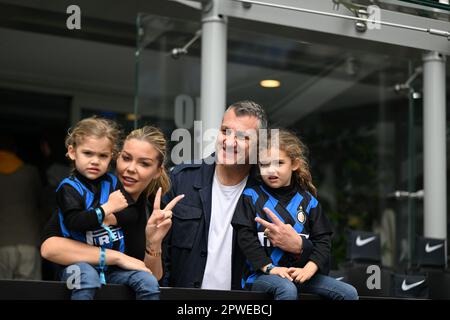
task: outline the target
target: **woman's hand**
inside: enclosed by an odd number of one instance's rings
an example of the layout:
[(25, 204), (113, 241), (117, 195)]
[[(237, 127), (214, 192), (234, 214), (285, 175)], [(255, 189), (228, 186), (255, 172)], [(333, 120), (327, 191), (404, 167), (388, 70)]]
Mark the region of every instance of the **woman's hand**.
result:
[(162, 190), (160, 187), (157, 192), (155, 197), (153, 211), (147, 223), (146, 228), (146, 234), (147, 248), (155, 251), (159, 251), (161, 246), (162, 241), (169, 230), (171, 226), (172, 222), (172, 210), (175, 206), (185, 195), (180, 195), (174, 198), (164, 209), (160, 209), (161, 197)]
[(302, 268), (295, 268), (291, 267), (288, 271), (290, 275), (293, 279), (293, 281), (300, 283), (303, 283), (307, 281), (316, 273), (318, 269), (317, 265), (314, 262), (310, 261)]
[(112, 255), (113, 264), (123, 269), (130, 270), (144, 271), (149, 273), (152, 274), (152, 271), (148, 268), (146, 266), (144, 262), (140, 260), (122, 253), (118, 251), (114, 250), (107, 250), (106, 256), (108, 257), (108, 255)]
[[(85, 243), (67, 238), (53, 236), (44, 241), (41, 247), (41, 255), (46, 259), (52, 262), (66, 266), (81, 262), (86, 262), (93, 265), (99, 264), (100, 252), (100, 248), (95, 246), (89, 245)], [(124, 269), (131, 270), (140, 270), (151, 273), (150, 269), (146, 267), (143, 261), (129, 256), (116, 250), (106, 249), (105, 257), (106, 259), (106, 265), (116, 265)]]

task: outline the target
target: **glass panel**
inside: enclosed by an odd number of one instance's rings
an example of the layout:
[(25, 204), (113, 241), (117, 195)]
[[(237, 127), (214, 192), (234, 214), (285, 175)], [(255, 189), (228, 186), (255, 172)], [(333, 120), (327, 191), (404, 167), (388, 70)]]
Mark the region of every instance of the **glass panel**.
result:
[[(437, 12), (437, 11), (432, 9), (438, 9), (450, 11), (450, 7), (447, 0), (447, 3), (441, 3), (440, 1), (436, 0), (401, 0), (402, 3), (398, 3), (399, 6), (410, 7), (415, 7), (430, 11)], [(385, 2), (391, 2), (395, 3), (400, 1), (382, 1)], [(414, 4), (415, 5), (410, 5), (410, 4)]]
[(356, 4), (368, 6), (369, 5), (376, 5), (383, 9), (405, 13), (430, 18), (444, 20), (448, 21), (449, 17), (450, 5), (443, 3), (439, 3), (439, 1), (427, 0), (381, 0), (377, 1), (365, 0), (356, 0), (352, 1), (342, 0), (335, 0), (335, 1), (343, 4), (352, 5)]
[[(420, 69), (422, 63), (420, 59), (369, 52), (362, 47), (358, 50), (321, 43), (294, 40), (235, 29), (233, 19), (230, 19), (228, 37), (227, 104), (246, 99), (254, 100), (264, 106), (273, 126), (286, 127), (296, 131), (309, 147), (313, 180), (319, 191), (319, 198), (327, 215), (331, 218), (336, 228), (333, 243), (334, 268), (346, 258), (346, 232), (347, 228), (379, 232), (382, 238), (384, 265), (403, 268), (409, 265), (413, 257), (415, 236), (423, 233), (423, 207), (421, 199), (404, 196), (423, 189), (423, 113), (421, 96), (422, 80)], [(121, 116), (131, 126), (150, 124), (161, 127), (170, 141), (173, 129), (187, 128), (191, 135), (187, 144), (191, 147), (191, 154), (183, 154), (183, 159), (193, 159), (196, 155), (193, 134), (193, 120), (200, 120), (200, 39), (195, 38), (201, 27), (198, 23), (140, 13), (138, 20), (137, 65), (136, 80), (137, 88), (134, 123), (127, 114)], [(282, 84), (275, 88), (262, 88), (260, 80), (276, 79)], [(187, 47), (187, 53), (174, 55), (174, 49)], [(179, 143), (173, 139), (171, 147)]]
[[(136, 80), (134, 126), (138, 127), (148, 124), (154, 125), (162, 129), (169, 141), (173, 131), (178, 128), (188, 129), (192, 137), (194, 121), (200, 110), (199, 104), (200, 88), (200, 40), (194, 42), (184, 51), (182, 50), (195, 36), (200, 27), (198, 23), (142, 13), (137, 16), (137, 23)], [(191, 159), (192, 152), (196, 150), (191, 150), (191, 154), (183, 154), (185, 159)], [(170, 148), (178, 142), (174, 140)], [(189, 142), (190, 146), (194, 145)]]
[[(409, 129), (409, 90), (403, 86), (416, 66), (420, 66), (422, 61), (413, 61), (405, 57), (397, 57), (332, 46), (326, 44), (297, 41), (235, 30), (230, 22), (229, 29), (229, 48), (227, 74), (227, 94), (228, 104), (242, 99), (253, 99), (265, 107), (272, 125), (276, 127), (286, 127), (298, 133), (309, 148), (313, 180), (318, 189), (319, 198), (326, 213), (332, 220), (336, 228), (333, 243), (334, 267), (345, 260), (347, 228), (380, 232), (383, 245), (383, 263), (389, 266), (406, 265), (408, 261), (410, 229), (415, 224), (407, 222), (418, 206), (395, 196), (395, 191), (416, 190), (418, 177), (413, 169), (420, 167), (413, 158), (415, 146), (423, 141), (418, 128)], [(415, 126), (422, 123), (421, 100), (414, 101)], [(266, 79), (278, 80), (282, 85), (275, 88), (263, 88), (259, 82)], [(409, 169), (410, 158), (416, 166)], [(417, 81), (413, 88), (422, 88)]]

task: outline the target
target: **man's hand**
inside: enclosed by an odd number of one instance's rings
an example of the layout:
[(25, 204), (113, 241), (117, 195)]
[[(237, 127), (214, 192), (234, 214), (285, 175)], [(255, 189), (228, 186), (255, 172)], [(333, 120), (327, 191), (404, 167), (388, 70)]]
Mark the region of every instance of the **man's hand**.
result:
[(277, 275), (283, 278), (287, 278), (288, 280), (293, 281), (293, 280), (288, 271), (289, 269), (285, 267), (274, 267), (274, 268), (270, 270), (270, 274), (273, 275)]
[(269, 216), (273, 223), (268, 222), (265, 220), (258, 217), (254, 220), (264, 226), (266, 229), (264, 233), (269, 239), (272, 245), (281, 249), (286, 252), (296, 254), (300, 254), (302, 250), (303, 242), (301, 237), (290, 224), (286, 224), (281, 221), (270, 209), (264, 207), (264, 210), (268, 216)]
[(294, 282), (303, 283), (307, 281), (316, 273), (318, 269), (317, 265), (314, 262), (310, 261), (302, 268), (296, 268), (292, 267), (288, 269), (288, 272), (293, 279)]

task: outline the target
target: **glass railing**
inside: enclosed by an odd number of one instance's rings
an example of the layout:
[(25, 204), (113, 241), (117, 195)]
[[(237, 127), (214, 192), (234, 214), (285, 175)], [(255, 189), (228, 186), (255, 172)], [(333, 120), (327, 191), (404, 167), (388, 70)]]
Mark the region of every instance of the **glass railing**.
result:
[[(193, 134), (194, 120), (198, 118), (200, 110), (200, 40), (194, 42), (186, 49), (186, 44), (190, 42), (200, 28), (200, 23), (165, 17), (150, 14), (140, 13), (137, 18), (137, 32), (135, 86), (135, 93), (134, 114), (136, 127), (148, 124), (159, 126), (170, 140), (175, 129), (181, 128), (190, 130), (192, 140), (183, 142), (189, 145), (193, 145)], [(191, 154), (184, 154), (185, 158), (190, 159), (195, 150), (191, 150)], [(177, 143), (176, 142), (169, 144), (169, 150)]]
[[(394, 191), (420, 189), (422, 176), (416, 169), (421, 167), (422, 155), (422, 127), (421, 76), (408, 89), (403, 85), (423, 62), (407, 56), (371, 52), (362, 46), (358, 49), (329, 44), (325, 41), (318, 42), (294, 40), (259, 32), (244, 31), (231, 19), (228, 26), (227, 71), (227, 105), (240, 100), (250, 99), (260, 103), (266, 109), (271, 124), (278, 127), (286, 127), (296, 131), (310, 148), (314, 182), (318, 187), (322, 205), (337, 228), (333, 252), (336, 263), (344, 259), (346, 246), (344, 229), (348, 227), (363, 230), (377, 229), (381, 232), (385, 251), (384, 258), (387, 265), (407, 264), (410, 254), (411, 228), (422, 228), (416, 224), (416, 213), (420, 216), (422, 207), (419, 203), (393, 198)], [(199, 23), (142, 14), (138, 19), (136, 110), (139, 126), (149, 122), (164, 128), (169, 140), (174, 129), (183, 128), (193, 131), (193, 122), (200, 119), (200, 88), (201, 40), (195, 40), (184, 53), (182, 49), (194, 39), (201, 27)], [(266, 88), (261, 85), (262, 80), (279, 80), (278, 87)], [(193, 146), (190, 158), (194, 158), (195, 151)], [(172, 146), (179, 142), (172, 140)]]
[(374, 1), (366, 0), (333, 0), (333, 2), (349, 6), (353, 5), (357, 6), (360, 5), (364, 6), (375, 5), (382, 9), (394, 11), (438, 20), (449, 21), (450, 5), (436, 1), (428, 0), (378, 0)]

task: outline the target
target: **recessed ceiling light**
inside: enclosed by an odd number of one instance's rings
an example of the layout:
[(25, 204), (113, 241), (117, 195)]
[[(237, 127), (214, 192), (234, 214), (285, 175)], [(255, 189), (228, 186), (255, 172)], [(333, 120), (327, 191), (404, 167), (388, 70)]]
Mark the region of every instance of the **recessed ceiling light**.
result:
[(265, 88), (276, 88), (280, 86), (280, 81), (276, 80), (271, 80), (267, 79), (269, 80), (262, 80), (260, 83), (261, 86)]
[(129, 121), (135, 121), (137, 118), (135, 114), (133, 113), (128, 113), (126, 116), (126, 120)]

